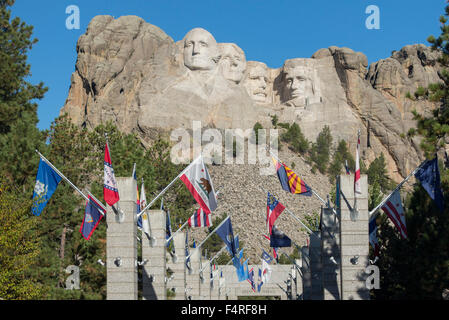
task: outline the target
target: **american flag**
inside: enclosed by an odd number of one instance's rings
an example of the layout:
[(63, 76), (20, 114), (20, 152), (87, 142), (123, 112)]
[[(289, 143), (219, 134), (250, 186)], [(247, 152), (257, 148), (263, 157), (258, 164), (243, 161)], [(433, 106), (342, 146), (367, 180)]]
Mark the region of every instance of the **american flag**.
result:
[(393, 192), (386, 203), (381, 207), (399, 231), (403, 239), (407, 239), (407, 232), (404, 211), (401, 200), (399, 191), (397, 190)]

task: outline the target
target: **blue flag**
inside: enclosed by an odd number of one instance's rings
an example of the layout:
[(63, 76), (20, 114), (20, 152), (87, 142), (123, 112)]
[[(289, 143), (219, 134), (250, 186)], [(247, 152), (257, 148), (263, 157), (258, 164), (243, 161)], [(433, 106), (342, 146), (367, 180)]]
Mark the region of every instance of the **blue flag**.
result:
[(33, 194), (33, 199), (32, 212), (35, 216), (39, 216), (45, 207), (47, 203), (55, 191), (58, 185), (62, 178), (44, 161), (40, 159), (38, 170), (36, 178), (36, 182)]
[(274, 226), (273, 225), (272, 232), (270, 239), (270, 247), (276, 248), (283, 247), (290, 247), (291, 245), (291, 239), (281, 231)]
[(83, 236), (86, 240), (89, 240), (92, 234), (98, 225), (100, 221), (105, 213), (104, 209), (88, 195), (89, 200), (87, 201), (86, 206), (85, 212), (82, 224), (79, 231)]
[(436, 156), (433, 160), (427, 160), (415, 174), (415, 176), (421, 183), (423, 187), (434, 201), (439, 208), (443, 212), (444, 210), (444, 205), (443, 194), (441, 189), (440, 180), (440, 175), (438, 165), (438, 160)]
[(236, 256), (237, 252), (237, 248), (235, 242), (235, 238), (234, 238), (232, 226), (230, 218), (228, 217), (226, 221), (216, 230), (216, 234), (224, 241), (232, 257)]
[(272, 262), (273, 258), (274, 257), (271, 257), (269, 253), (267, 253), (263, 248), (262, 257), (261, 255), (262, 259), (264, 259), (269, 265)]

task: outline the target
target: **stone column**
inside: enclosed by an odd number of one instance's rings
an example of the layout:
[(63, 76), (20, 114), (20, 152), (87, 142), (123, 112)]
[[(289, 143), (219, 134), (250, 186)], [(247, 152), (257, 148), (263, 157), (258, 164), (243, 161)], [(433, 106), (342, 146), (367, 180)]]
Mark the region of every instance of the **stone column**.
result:
[(311, 281), (311, 300), (323, 300), (322, 274), (321, 251), (321, 240), (319, 236), (320, 232), (314, 232), (314, 234), (310, 235), (309, 258), (310, 256)]
[[(110, 206), (107, 206), (106, 220), (107, 222), (107, 246), (106, 250), (107, 286), (107, 300), (137, 300), (138, 296), (138, 288), (137, 283), (138, 279), (137, 270), (137, 237), (136, 214), (137, 187), (136, 182), (132, 177), (117, 177), (117, 184), (120, 197), (118, 204), (124, 215), (116, 214)], [(117, 202), (113, 207), (117, 209)]]
[[(175, 288), (175, 294), (174, 300), (185, 300), (185, 238), (186, 236), (184, 232), (180, 231), (180, 232), (176, 233), (173, 237), (175, 252), (177, 258), (176, 262), (172, 264), (173, 266), (173, 278), (167, 287), (171, 287)], [(171, 257), (168, 258), (171, 259)]]
[(210, 265), (208, 260), (203, 258), (202, 256), (201, 264), (201, 268), (204, 268), (202, 272), (202, 274), (203, 280), (200, 279), (200, 297), (198, 297), (202, 300), (209, 300), (211, 295), (210, 284)]
[(302, 264), (301, 268), (302, 276), (302, 299), (305, 300), (310, 300), (311, 298), (311, 275), (310, 264), (309, 247), (304, 245), (301, 249)]
[[(366, 287), (366, 279), (368, 275), (364, 272), (369, 263), (369, 233), (368, 194), (367, 175), (361, 175), (361, 186), (362, 194), (357, 194), (357, 200), (358, 216), (357, 221), (351, 221), (350, 211), (342, 196), (340, 197), (341, 209), (341, 228), (340, 235), (341, 257), (341, 291), (343, 300), (362, 300), (369, 299), (369, 291)], [(352, 208), (354, 205), (354, 175), (340, 175), (341, 190)]]
[(331, 208), (322, 208), (321, 219), (322, 261), (322, 278), (324, 294), (324, 300), (341, 300), (340, 283), (340, 269), (339, 265), (340, 261), (340, 250), (339, 221)]
[(166, 235), (166, 213), (161, 210), (151, 210), (147, 212), (149, 217), (151, 232), (151, 236), (155, 238), (153, 246), (151, 248), (150, 241), (144, 232), (142, 236), (142, 259), (148, 259), (147, 263), (143, 266), (142, 273), (143, 300), (166, 300), (166, 243), (165, 239)]
[(196, 248), (190, 250), (191, 255), (190, 258), (190, 264), (191, 268), (190, 272), (186, 267), (186, 291), (187, 289), (186, 295), (192, 300), (199, 300), (199, 293), (200, 289), (199, 286), (200, 282), (199, 275), (200, 255), (201, 253), (200, 249)]

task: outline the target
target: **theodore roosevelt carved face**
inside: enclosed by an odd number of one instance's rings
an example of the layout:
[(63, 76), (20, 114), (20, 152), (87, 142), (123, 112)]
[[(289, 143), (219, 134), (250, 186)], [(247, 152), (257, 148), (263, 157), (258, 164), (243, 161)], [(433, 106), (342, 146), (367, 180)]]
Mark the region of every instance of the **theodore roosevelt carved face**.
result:
[(253, 100), (257, 103), (266, 103), (270, 102), (269, 89), (269, 71), (267, 67), (264, 63), (253, 61), (247, 62), (247, 69), (243, 85), (251, 98)]
[(212, 70), (216, 68), (218, 61), (220, 57), (217, 43), (213, 36), (207, 31), (201, 28), (195, 28), (188, 32), (184, 38), (184, 54), (183, 52), (185, 66), (191, 70)]

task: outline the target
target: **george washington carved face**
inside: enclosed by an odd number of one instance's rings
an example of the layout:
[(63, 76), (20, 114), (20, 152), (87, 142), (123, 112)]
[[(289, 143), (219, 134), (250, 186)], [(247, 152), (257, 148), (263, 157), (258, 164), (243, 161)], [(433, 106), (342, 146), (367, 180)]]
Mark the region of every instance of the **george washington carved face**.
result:
[(213, 36), (207, 31), (201, 28), (195, 28), (188, 32), (184, 38), (184, 63), (186, 67), (192, 70), (212, 70), (216, 68), (219, 56), (218, 46)]

